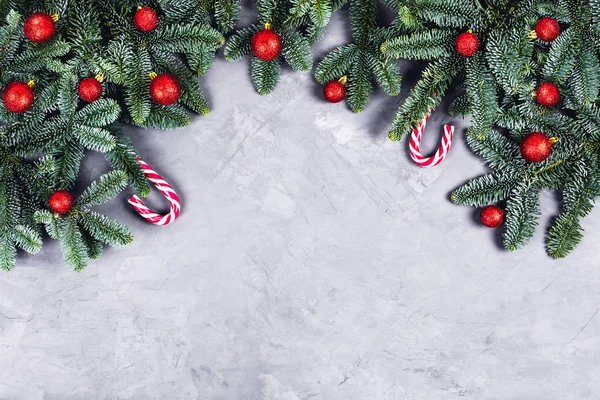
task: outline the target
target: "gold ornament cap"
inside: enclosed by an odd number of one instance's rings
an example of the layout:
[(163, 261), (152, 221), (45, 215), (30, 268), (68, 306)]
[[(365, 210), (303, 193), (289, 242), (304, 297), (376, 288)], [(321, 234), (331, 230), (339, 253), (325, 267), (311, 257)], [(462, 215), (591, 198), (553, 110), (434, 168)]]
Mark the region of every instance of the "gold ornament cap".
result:
[(148, 75), (151, 80), (153, 80), (159, 75), (155, 72), (150, 72), (149, 75)]
[(346, 76), (342, 76), (338, 81), (343, 85), (345, 86), (346, 85), (348, 81), (348, 77)]
[(94, 77), (98, 82), (102, 83), (104, 82), (105, 78), (103, 74), (98, 74)]
[(56, 22), (59, 20), (59, 15), (55, 13), (53, 14), (50, 15), (50, 16), (53, 21)]
[(27, 86), (31, 87), (29, 88), (34, 88), (35, 86), (35, 82), (34, 80), (30, 80), (27, 82)]
[(538, 38), (537, 34), (535, 30), (531, 30), (528, 35), (528, 37), (532, 40), (537, 40)]
[(270, 22), (266, 22), (264, 25), (264, 29), (267, 30), (271, 30), (272, 28), (272, 24)]

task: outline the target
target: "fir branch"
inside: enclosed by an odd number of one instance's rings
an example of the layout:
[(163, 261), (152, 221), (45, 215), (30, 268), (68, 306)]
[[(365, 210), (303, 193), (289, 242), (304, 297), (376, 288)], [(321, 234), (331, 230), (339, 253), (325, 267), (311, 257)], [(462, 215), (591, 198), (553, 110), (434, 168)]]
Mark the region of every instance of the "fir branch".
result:
[(16, 264), (16, 256), (17, 254), (16, 249), (9, 237), (6, 235), (0, 235), (0, 268), (5, 271), (9, 271), (13, 269)]
[(492, 32), (490, 35), (486, 44), (486, 51), (485, 55), (487, 63), (497, 81), (502, 87), (505, 92), (510, 95), (518, 93), (525, 85), (525, 81), (529, 76), (533, 66), (529, 55), (533, 48), (533, 42), (527, 39), (523, 33), (522, 29), (517, 28), (504, 32)]
[(99, 99), (92, 103), (85, 106), (78, 111), (75, 115), (74, 121), (77, 123), (88, 126), (101, 128), (111, 124), (117, 120), (120, 115), (121, 109), (117, 102), (112, 99)]
[(414, 7), (416, 15), (426, 21), (431, 22), (441, 27), (466, 28), (472, 28), (473, 23), (480, 15), (480, 10), (475, 6), (475, 2), (468, 0), (454, 0), (450, 1), (442, 0), (420, 0)]
[(250, 45), (252, 36), (261, 29), (259, 25), (253, 25), (251, 26), (240, 30), (230, 37), (225, 47), (224, 52), (225, 58), (229, 61), (237, 61), (243, 58), (249, 54), (251, 50)]
[(59, 226), (59, 239), (64, 260), (68, 267), (77, 272), (81, 272), (87, 265), (88, 261), (88, 254), (75, 216), (69, 214), (65, 219), (60, 221)]
[(294, 30), (287, 30), (282, 33), (283, 45), (283, 49), (282, 54), (287, 63), (296, 71), (307, 72), (312, 68), (312, 56), (309, 44), (307, 40)]
[(84, 149), (80, 144), (74, 141), (69, 141), (56, 155), (56, 168), (53, 172), (53, 180), (57, 188), (63, 190), (67, 190), (72, 187), (77, 177), (81, 161), (84, 155)]
[(186, 19), (197, 10), (198, 0), (159, 0), (161, 8), (165, 15), (168, 21), (173, 22), (178, 22)]
[(370, 33), (377, 27), (377, 7), (376, 0), (350, 0), (350, 24), (352, 35), (356, 43), (360, 47), (365, 47), (368, 43), (370, 37)]
[[(584, 106), (579, 109), (578, 116), (579, 124), (584, 132), (586, 133), (590, 140), (590, 142), (594, 142), (600, 147), (600, 106), (588, 105), (589, 106)], [(592, 152), (598, 152), (597, 150)]]
[(514, 188), (508, 201), (506, 207), (506, 216), (504, 238), (503, 242), (506, 249), (510, 251), (515, 251), (523, 247), (533, 236), (538, 223), (538, 219), (540, 212), (540, 202), (538, 189), (525, 181)]
[(61, 57), (69, 53), (70, 47), (66, 42), (59, 40), (55, 40), (43, 46), (32, 47), (23, 52), (12, 60), (5, 68), (8, 70), (22, 72), (32, 72), (40, 69), (44, 67), (47, 61), (57, 57)]
[[(185, 108), (176, 104), (168, 106), (152, 106), (151, 111), (144, 124), (144, 127), (160, 129), (173, 129), (189, 125), (191, 122), (189, 115)], [(207, 105), (203, 106), (207, 108)]]
[(58, 219), (53, 217), (48, 210), (38, 210), (35, 214), (35, 219), (39, 224), (41, 219), (38, 213), (46, 212), (50, 215), (50, 219), (46, 222), (44, 224), (45, 229), (49, 236), (53, 239), (58, 240), (59, 238), (59, 230)]
[(103, 243), (92, 236), (86, 229), (81, 230), (82, 235), (82, 239), (87, 252), (88, 258), (92, 260), (98, 259), (102, 255), (103, 249)]
[(12, 231), (12, 240), (21, 248), (27, 252), (31, 254), (36, 254), (41, 250), (42, 246), (42, 239), (37, 231), (28, 226), (20, 225), (16, 225)]
[(90, 185), (79, 198), (77, 202), (81, 207), (86, 208), (105, 203), (114, 197), (127, 186), (128, 178), (126, 174), (122, 171), (114, 170), (102, 176), (96, 181), (91, 183)]
[(6, 25), (0, 27), (0, 60), (6, 62), (13, 59), (19, 47), (20, 41), (18, 38), (17, 30), (21, 23), (21, 15), (16, 11), (11, 9), (6, 15)]
[(311, 0), (290, 0), (290, 6), (289, 13), (293, 16), (295, 20), (299, 20), (303, 17), (307, 15), (311, 7)]
[(145, 176), (143, 171), (137, 161), (138, 156), (133, 148), (129, 139), (120, 132), (114, 129), (110, 131), (116, 139), (116, 144), (112, 151), (106, 152), (106, 157), (109, 161), (113, 169), (124, 171), (128, 178), (129, 182), (133, 185), (135, 189), (142, 197), (146, 197), (150, 192), (150, 188), (149, 183)]
[(123, 40), (123, 37), (110, 42), (107, 46), (107, 53), (110, 61), (115, 67), (109, 71), (105, 71), (110, 73), (106, 74), (106, 78), (115, 83), (124, 85), (126, 81), (129, 82), (128, 77), (128, 70), (134, 59), (134, 55), (133, 50), (130, 45)]
[(558, 6), (564, 10), (567, 17), (567, 21), (574, 25), (578, 25), (580, 27), (589, 27), (592, 21), (592, 16), (590, 7), (586, 4), (582, 4), (582, 0), (558, 0)]
[[(132, 119), (137, 123), (142, 124), (147, 117), (150, 111), (150, 97), (148, 92), (148, 88), (150, 81), (149, 75), (151, 71), (151, 59), (146, 49), (139, 49), (135, 56), (130, 56), (128, 51), (123, 54), (126, 58), (131, 60), (131, 64), (125, 66), (126, 81), (125, 82), (125, 100)], [(126, 63), (128, 61), (122, 60)]]
[(592, 21), (593, 25), (592, 28), (596, 30), (598, 32), (600, 32), (600, 0), (590, 0), (590, 5), (592, 16)]
[(214, 51), (210, 51), (203, 47), (202, 47), (197, 51), (188, 53), (188, 62), (191, 69), (199, 76), (203, 76), (209, 71), (212, 66), (214, 62), (215, 56)]
[(464, 118), (471, 113), (470, 104), (469, 100), (465, 92), (454, 99), (448, 108), (448, 115), (452, 117), (460, 117)]
[(424, 70), (422, 77), (398, 111), (389, 134), (390, 139), (394, 141), (400, 141), (405, 134), (409, 134), (413, 129), (415, 124), (424, 118), (439, 105), (442, 97), (448, 88), (456, 71), (454, 67), (456, 61), (454, 57), (446, 57), (433, 62)]
[(0, 183), (0, 234), (5, 234), (17, 224), (17, 218), (20, 214), (20, 201), (15, 184), (14, 170), (8, 165), (4, 165), (1, 169), (0, 174), (1, 178)]
[(553, 18), (564, 23), (569, 23), (570, 21), (566, 11), (558, 2), (554, 0), (549, 0), (551, 1), (532, 2), (535, 8), (537, 12), (535, 16), (541, 15)]
[(350, 67), (348, 82), (347, 99), (349, 107), (355, 112), (361, 112), (365, 107), (368, 101), (373, 88), (371, 81), (370, 68), (367, 54), (361, 53)]
[(558, 82), (565, 82), (570, 76), (575, 65), (577, 49), (579, 48), (580, 44), (577, 40), (575, 29), (567, 29), (551, 45), (547, 60), (542, 71), (543, 77), (547, 80)]
[(520, 150), (518, 145), (494, 129), (490, 129), (486, 131), (480, 130), (478, 131), (470, 130), (467, 138), (467, 142), (472, 151), (484, 158), (491, 168), (510, 172), (515, 171), (525, 166), (525, 162), (520, 156)]
[(116, 141), (109, 131), (101, 128), (82, 125), (75, 125), (73, 130), (82, 146), (93, 151), (104, 152), (110, 151), (114, 148)]
[(113, 246), (125, 246), (133, 241), (133, 235), (127, 227), (118, 221), (111, 220), (105, 216), (94, 211), (88, 211), (80, 215), (80, 220), (85, 230), (94, 238), (99, 241), (104, 242)]
[(318, 27), (325, 27), (328, 23), (332, 14), (333, 10), (331, 0), (312, 0), (311, 6), (309, 10), (309, 15), (312, 23)]
[(278, 22), (277, 14), (279, 3), (277, 0), (257, 0), (257, 6), (259, 17), (259, 21), (261, 25), (268, 23), (273, 23)]
[(74, 114), (77, 107), (77, 103), (78, 101), (76, 87), (77, 83), (77, 79), (75, 75), (71, 73), (67, 72), (62, 75), (59, 81), (58, 100), (58, 105), (60, 109), (62, 114), (70, 117)]
[(409, 28), (414, 29), (419, 28), (422, 24), (412, 8), (405, 4), (401, 4), (401, 2), (392, 0), (386, 0), (386, 3), (393, 3), (389, 6), (393, 6), (397, 8), (397, 12), (398, 18), (400, 24)]
[(469, 99), (470, 105), (472, 126), (469, 129), (469, 135), (484, 135), (492, 129), (498, 112), (498, 99), (493, 78), (487, 68), (482, 59), (477, 55), (467, 60), (466, 69), (466, 80), (467, 88), (466, 92)]
[(199, 51), (203, 48), (206, 49), (215, 50), (225, 43), (225, 40), (221, 33), (207, 25), (194, 25), (196, 24), (178, 25), (168, 25), (161, 29), (156, 31), (149, 40), (153, 50), (164, 51), (175, 53), (186, 53)]
[(597, 193), (598, 185), (597, 176), (590, 171), (584, 162), (579, 162), (571, 179), (567, 182), (563, 192), (563, 212), (556, 220), (549, 232), (547, 240), (547, 248), (550, 255), (556, 258), (564, 258), (580, 243), (583, 237), (583, 229), (580, 224), (580, 220), (586, 216), (592, 211), (594, 198)]
[(241, 7), (238, 0), (215, 0), (215, 19), (218, 25), (221, 32), (227, 32), (231, 31), (239, 20), (241, 15)]
[(451, 193), (451, 199), (455, 204), (480, 207), (506, 200), (515, 186), (519, 181), (520, 177), (508, 171), (485, 175), (471, 180)]
[(50, 224), (54, 219), (54, 217), (50, 211), (46, 210), (37, 210), (34, 216), (36, 223), (41, 224)]
[(372, 71), (379, 86), (390, 96), (396, 96), (400, 94), (402, 77), (401, 76), (396, 62), (386, 57), (373, 57), (370, 58)]
[(315, 72), (315, 77), (318, 83), (324, 83), (341, 77), (347, 74), (358, 53), (356, 45), (352, 44), (348, 44), (339, 47), (330, 52), (318, 65)]
[(572, 94), (578, 103), (583, 105), (594, 104), (598, 99), (600, 88), (600, 78), (599, 76), (600, 66), (597, 53), (596, 55), (591, 48), (587, 47), (580, 50), (575, 57), (575, 63), (573, 73), (569, 80), (568, 84), (572, 91)]
[(277, 58), (271, 61), (262, 61), (255, 57), (252, 57), (251, 74), (253, 83), (259, 94), (264, 95), (271, 93), (275, 88), (279, 77), (280, 69), (279, 59)]
[(418, 32), (408, 35), (401, 35), (385, 42), (381, 46), (381, 52), (386, 55), (396, 58), (419, 60), (426, 60), (437, 59), (448, 56), (453, 52), (452, 44), (454, 37), (453, 33), (448, 31), (432, 29), (427, 31)]

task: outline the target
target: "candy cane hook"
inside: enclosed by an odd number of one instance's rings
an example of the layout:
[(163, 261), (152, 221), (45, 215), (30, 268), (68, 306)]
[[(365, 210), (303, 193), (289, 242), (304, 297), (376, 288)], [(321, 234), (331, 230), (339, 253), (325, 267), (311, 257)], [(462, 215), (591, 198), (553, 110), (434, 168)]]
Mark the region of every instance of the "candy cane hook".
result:
[(139, 214), (149, 222), (155, 225), (168, 225), (175, 221), (180, 213), (181, 209), (179, 197), (169, 184), (146, 163), (140, 158), (136, 158), (142, 168), (145, 176), (163, 195), (169, 202), (170, 206), (170, 212), (165, 215), (161, 215), (154, 212), (145, 205), (140, 198), (136, 195), (131, 196), (128, 201)]
[(414, 130), (411, 136), (410, 143), (409, 145), (411, 158), (420, 166), (425, 168), (429, 168), (437, 166), (446, 158), (451, 147), (454, 134), (454, 126), (450, 125), (444, 125), (444, 134), (440, 146), (434, 155), (430, 157), (424, 157), (420, 151), (420, 143), (428, 121), (431, 114), (428, 114), (419, 124)]

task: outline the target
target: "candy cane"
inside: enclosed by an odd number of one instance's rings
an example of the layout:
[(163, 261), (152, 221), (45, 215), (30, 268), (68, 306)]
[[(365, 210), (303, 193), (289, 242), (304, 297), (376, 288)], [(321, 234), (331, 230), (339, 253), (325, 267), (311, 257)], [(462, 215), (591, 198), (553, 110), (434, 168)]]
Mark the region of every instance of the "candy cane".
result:
[(140, 198), (136, 195), (131, 196), (128, 201), (139, 214), (149, 222), (155, 225), (168, 225), (175, 221), (181, 210), (180, 201), (177, 194), (168, 183), (147, 164), (139, 158), (136, 159), (142, 168), (145, 176), (163, 195), (169, 202), (170, 206), (170, 212), (165, 215), (161, 215), (154, 212), (145, 205)]
[(434, 167), (440, 164), (446, 157), (450, 150), (454, 134), (454, 126), (450, 125), (444, 125), (444, 134), (440, 145), (436, 153), (430, 157), (423, 157), (420, 151), (420, 145), (421, 139), (426, 127), (430, 115), (427, 115), (414, 130), (411, 136), (410, 144), (409, 145), (411, 158), (420, 166), (426, 168)]

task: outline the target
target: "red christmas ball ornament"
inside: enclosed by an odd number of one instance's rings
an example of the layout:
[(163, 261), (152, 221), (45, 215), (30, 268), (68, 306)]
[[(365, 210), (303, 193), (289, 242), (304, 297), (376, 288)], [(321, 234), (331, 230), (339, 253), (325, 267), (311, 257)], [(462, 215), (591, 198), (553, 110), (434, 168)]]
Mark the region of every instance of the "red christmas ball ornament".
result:
[(480, 215), (480, 219), (483, 225), (490, 228), (495, 228), (500, 226), (504, 221), (505, 215), (504, 210), (497, 206), (493, 205), (490, 205), (483, 208)]
[(268, 61), (274, 60), (276, 58), (281, 54), (282, 48), (282, 38), (278, 33), (271, 29), (270, 24), (266, 23), (264, 29), (254, 34), (251, 40), (251, 50), (254, 55), (261, 60)]
[(552, 42), (560, 35), (561, 31), (559, 23), (554, 18), (545, 17), (539, 20), (535, 28), (535, 36), (541, 40), (547, 42)]
[(89, 103), (93, 102), (97, 100), (101, 97), (103, 90), (101, 79), (88, 77), (80, 81), (78, 88), (78, 94), (80, 98), (84, 101)]
[(58, 18), (57, 14), (51, 15), (41, 12), (37, 12), (30, 15), (27, 18), (24, 23), (24, 33), (27, 39), (34, 43), (41, 44), (49, 41), (54, 36), (55, 30), (55, 22)]
[(23, 113), (29, 110), (34, 102), (33, 81), (31, 81), (27, 84), (22, 82), (12, 82), (8, 84), (3, 93), (2, 98), (3, 103), (8, 110), (14, 113)]
[(157, 27), (158, 23), (158, 16), (155, 10), (151, 8), (147, 7), (143, 7), (139, 6), (136, 11), (134, 18), (134, 23), (137, 29), (143, 32), (149, 32), (153, 30)]
[(74, 203), (74, 199), (71, 193), (65, 190), (63, 190), (54, 192), (49, 198), (49, 202), (50, 208), (54, 213), (61, 215), (68, 213), (72, 208)]
[(539, 163), (544, 161), (552, 154), (552, 146), (556, 139), (551, 138), (540, 132), (533, 132), (521, 140), (520, 149), (522, 157), (527, 161), (533, 163)]
[(460, 34), (456, 39), (455, 44), (455, 48), (457, 52), (461, 55), (466, 57), (470, 57), (477, 53), (480, 44), (478, 38), (475, 34), (470, 31)]
[(181, 88), (177, 79), (171, 75), (167, 74), (157, 75), (154, 73), (151, 74), (151, 82), (149, 88), (150, 95), (153, 101), (160, 105), (167, 106), (177, 102), (181, 94)]
[(338, 80), (334, 80), (329, 82), (325, 84), (323, 92), (324, 92), (324, 96), (327, 101), (331, 103), (338, 103), (342, 101), (346, 96), (346, 87), (347, 77), (344, 76)]
[(561, 95), (559, 90), (557, 86), (550, 82), (546, 82), (539, 86), (536, 91), (535, 96), (539, 104), (546, 107), (553, 107), (557, 105), (561, 99)]

